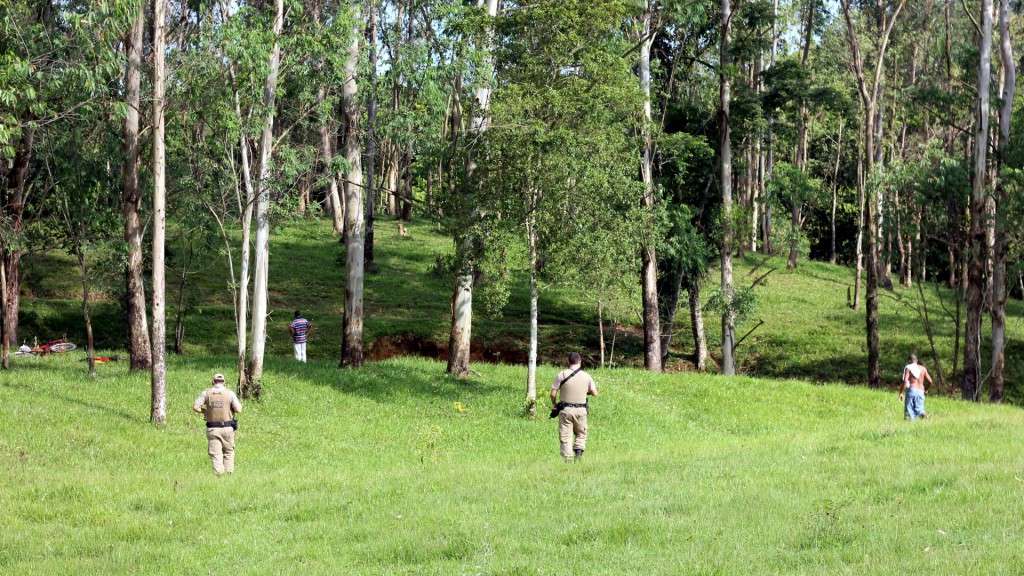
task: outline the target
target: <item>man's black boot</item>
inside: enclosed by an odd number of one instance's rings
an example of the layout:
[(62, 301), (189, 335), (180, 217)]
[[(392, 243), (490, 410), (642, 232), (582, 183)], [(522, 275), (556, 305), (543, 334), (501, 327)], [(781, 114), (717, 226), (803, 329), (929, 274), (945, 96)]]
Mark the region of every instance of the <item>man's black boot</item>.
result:
[(582, 449), (577, 449), (579, 448), (573, 450), (575, 455), (574, 458), (575, 461), (579, 461), (582, 458), (584, 450)]

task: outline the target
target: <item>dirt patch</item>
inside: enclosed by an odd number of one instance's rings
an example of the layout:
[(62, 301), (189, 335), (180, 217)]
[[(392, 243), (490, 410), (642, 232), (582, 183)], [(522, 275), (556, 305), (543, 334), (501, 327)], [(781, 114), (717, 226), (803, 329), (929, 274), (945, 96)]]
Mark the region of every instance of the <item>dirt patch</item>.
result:
[[(448, 357), (448, 349), (447, 342), (441, 343), (419, 335), (406, 333), (379, 337), (373, 341), (369, 348), (368, 359), (374, 361), (400, 356), (418, 356), (447, 361)], [(487, 342), (473, 342), (471, 346), (471, 361), (478, 362), (524, 364), (529, 360), (527, 350), (520, 344), (511, 340), (500, 339)]]

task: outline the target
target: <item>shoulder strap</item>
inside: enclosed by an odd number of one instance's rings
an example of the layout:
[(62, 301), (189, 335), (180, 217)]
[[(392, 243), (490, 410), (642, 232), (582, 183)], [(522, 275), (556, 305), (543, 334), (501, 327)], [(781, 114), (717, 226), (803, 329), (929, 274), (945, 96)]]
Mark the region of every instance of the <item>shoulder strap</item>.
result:
[(582, 370), (582, 366), (574, 371), (562, 380), (560, 381), (559, 386), (560, 387), (570, 380), (572, 378), (578, 373)]

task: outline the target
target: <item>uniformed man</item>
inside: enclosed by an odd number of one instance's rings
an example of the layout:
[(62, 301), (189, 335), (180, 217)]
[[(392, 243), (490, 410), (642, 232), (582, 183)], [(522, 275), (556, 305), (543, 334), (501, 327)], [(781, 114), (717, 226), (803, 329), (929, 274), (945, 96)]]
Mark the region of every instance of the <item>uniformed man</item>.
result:
[(587, 412), (587, 396), (597, 396), (598, 392), (595, 382), (589, 374), (581, 369), (582, 358), (579, 353), (571, 352), (568, 359), (569, 367), (558, 373), (551, 388), (550, 399), (553, 406), (553, 413), (557, 413), (559, 421), (558, 431), (560, 443), (561, 455), (566, 462), (572, 462), (580, 459), (585, 451), (588, 431)]
[(242, 406), (236, 394), (224, 386), (224, 375), (215, 373), (212, 381), (213, 386), (203, 391), (195, 401), (193, 410), (204, 415), (206, 423), (206, 433), (208, 441), (208, 451), (215, 474), (234, 473), (234, 454), (235, 432), (237, 425), (235, 414), (242, 412)]

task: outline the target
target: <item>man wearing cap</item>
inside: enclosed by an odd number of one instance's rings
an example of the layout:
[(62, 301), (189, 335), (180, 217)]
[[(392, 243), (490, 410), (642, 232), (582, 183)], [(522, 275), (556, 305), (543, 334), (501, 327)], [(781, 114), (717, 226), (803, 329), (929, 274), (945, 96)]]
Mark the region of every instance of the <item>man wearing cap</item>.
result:
[(208, 441), (208, 451), (215, 474), (234, 473), (234, 445), (237, 423), (234, 416), (242, 411), (241, 403), (235, 393), (224, 386), (224, 376), (216, 373), (213, 378), (213, 386), (203, 391), (195, 401), (193, 410), (204, 415), (206, 423), (206, 433)]
[(585, 449), (588, 431), (587, 416), (588, 412), (587, 403), (588, 396), (597, 396), (598, 392), (595, 382), (589, 374), (581, 369), (582, 358), (579, 353), (571, 352), (568, 359), (569, 367), (558, 374), (553, 383), (550, 393), (550, 399), (554, 409), (551, 415), (557, 414), (561, 456), (567, 462), (577, 461), (581, 458)]

